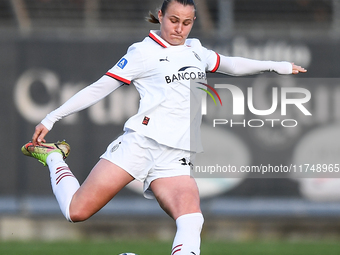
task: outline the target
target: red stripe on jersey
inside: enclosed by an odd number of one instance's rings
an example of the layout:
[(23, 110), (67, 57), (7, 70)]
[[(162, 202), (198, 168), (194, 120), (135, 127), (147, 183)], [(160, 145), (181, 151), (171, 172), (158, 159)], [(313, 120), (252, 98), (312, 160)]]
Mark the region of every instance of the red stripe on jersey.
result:
[(153, 40), (164, 48), (167, 48), (167, 46), (158, 39), (155, 35), (150, 32), (149, 35), (150, 38), (153, 39)]
[(216, 72), (219, 67), (220, 63), (220, 55), (217, 53), (216, 52), (217, 57), (216, 64), (214, 68), (211, 72), (213, 73)]
[(132, 82), (128, 80), (116, 75), (109, 72), (107, 72), (106, 75), (116, 79), (122, 82), (124, 82), (124, 83), (129, 85), (129, 84)]

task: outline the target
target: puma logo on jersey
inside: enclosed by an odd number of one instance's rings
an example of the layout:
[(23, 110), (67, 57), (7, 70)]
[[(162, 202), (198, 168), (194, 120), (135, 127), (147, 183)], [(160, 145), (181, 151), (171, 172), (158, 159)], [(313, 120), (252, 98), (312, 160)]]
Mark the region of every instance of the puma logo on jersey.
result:
[(164, 58), (166, 59), (159, 59), (160, 63), (161, 62), (165, 61), (170, 62), (168, 59), (168, 57)]

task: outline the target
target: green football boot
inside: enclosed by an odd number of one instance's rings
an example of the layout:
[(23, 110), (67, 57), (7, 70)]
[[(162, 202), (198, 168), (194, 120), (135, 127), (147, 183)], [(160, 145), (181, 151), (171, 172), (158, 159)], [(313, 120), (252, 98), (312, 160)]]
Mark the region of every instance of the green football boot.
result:
[(65, 159), (67, 158), (70, 152), (70, 148), (69, 144), (64, 141), (60, 142), (59, 141), (55, 143), (41, 143), (41, 145), (34, 146), (32, 142), (30, 142), (24, 145), (21, 149), (21, 150), (24, 155), (32, 157), (37, 159), (45, 166), (47, 166), (46, 160), (48, 155), (54, 152), (56, 152), (60, 153), (63, 157)]

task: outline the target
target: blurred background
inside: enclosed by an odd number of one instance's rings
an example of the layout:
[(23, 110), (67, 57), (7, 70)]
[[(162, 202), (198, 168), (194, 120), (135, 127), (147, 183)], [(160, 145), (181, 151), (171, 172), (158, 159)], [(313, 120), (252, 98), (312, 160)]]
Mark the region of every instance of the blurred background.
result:
[[(38, 162), (21, 154), (20, 149), (32, 136), (35, 126), (50, 112), (79, 90), (97, 80), (121, 58), (132, 43), (143, 40), (151, 30), (159, 27), (144, 20), (150, 10), (156, 14), (162, 0), (126, 0), (122, 1), (102, 0), (0, 0), (0, 139), (0, 240), (69, 240), (87, 238), (145, 237), (166, 240), (173, 239), (175, 225), (159, 207), (156, 201), (143, 199), (140, 183), (133, 183), (126, 188), (101, 211), (86, 223), (68, 224), (60, 212), (51, 190), (48, 171)], [(211, 137), (205, 143), (206, 152), (201, 156), (203, 160), (217, 154), (226, 162), (249, 166), (262, 164), (283, 165), (312, 163), (317, 164), (339, 164), (340, 148), (339, 134), (340, 106), (339, 51), (340, 41), (340, 0), (197, 0), (197, 18), (191, 36), (200, 38), (203, 45), (226, 56), (239, 56), (256, 59), (294, 62), (308, 69), (308, 73), (287, 78), (273, 74), (253, 75), (246, 86), (259, 89), (254, 99), (265, 107), (271, 102), (271, 87), (303, 87), (311, 92), (312, 97), (307, 106), (312, 115), (307, 117), (295, 112), (277, 118), (298, 120), (297, 128), (285, 128), (279, 125), (274, 127), (249, 128), (225, 126), (211, 129), (211, 115), (204, 116), (202, 130), (204, 137)], [(204, 238), (215, 240), (287, 239), (291, 240), (340, 239), (340, 181), (336, 178), (306, 178), (287, 173), (279, 178), (262, 178), (250, 175), (242, 175), (237, 178), (197, 178), (202, 198), (202, 209), (205, 216)], [(102, 101), (88, 109), (68, 117), (56, 124), (47, 137), (48, 141), (66, 139), (73, 149), (67, 162), (81, 183), (110, 142), (122, 133), (123, 124), (138, 109), (138, 95), (133, 86), (124, 86)], [(220, 118), (231, 119), (232, 115), (224, 108), (217, 113)], [(208, 75), (209, 78), (224, 79), (217, 75)], [(247, 115), (243, 119), (260, 118)], [(227, 95), (222, 95), (222, 101), (226, 102)], [(266, 84), (262, 91), (259, 84)]]

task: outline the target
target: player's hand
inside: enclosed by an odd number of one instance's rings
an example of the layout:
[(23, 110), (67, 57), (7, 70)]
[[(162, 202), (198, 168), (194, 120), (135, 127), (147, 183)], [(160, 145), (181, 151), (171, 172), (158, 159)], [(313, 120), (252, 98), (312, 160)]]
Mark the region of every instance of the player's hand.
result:
[(304, 68), (300, 66), (296, 65), (293, 63), (292, 64), (292, 74), (297, 74), (301, 72), (306, 72), (308, 71)]
[(32, 142), (34, 146), (39, 145), (43, 142), (44, 143), (47, 141), (44, 138), (49, 131), (44, 125), (40, 123), (36, 126), (35, 131), (32, 138)]

